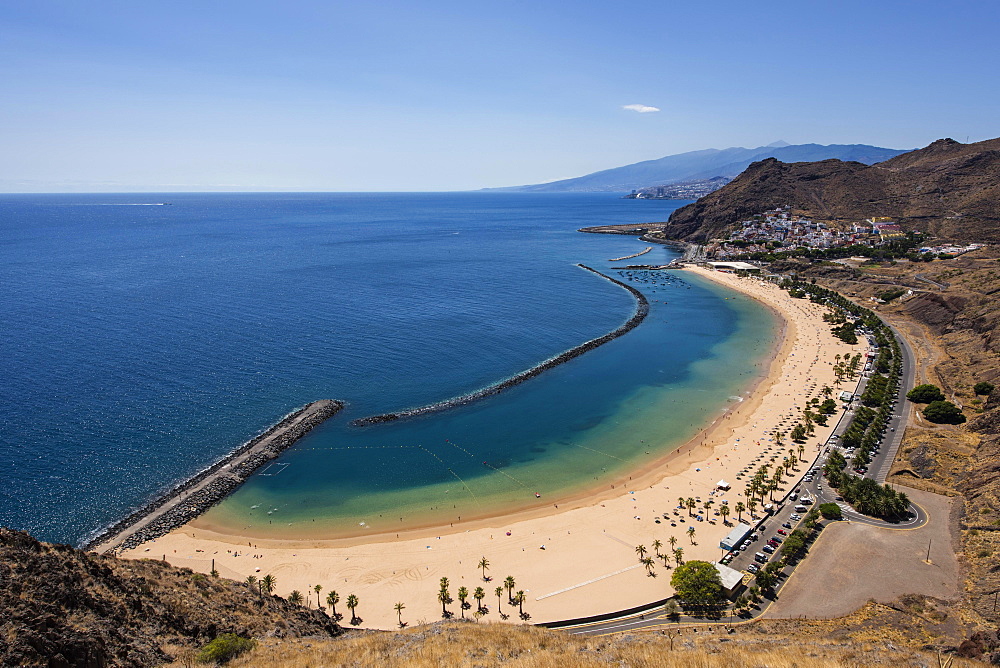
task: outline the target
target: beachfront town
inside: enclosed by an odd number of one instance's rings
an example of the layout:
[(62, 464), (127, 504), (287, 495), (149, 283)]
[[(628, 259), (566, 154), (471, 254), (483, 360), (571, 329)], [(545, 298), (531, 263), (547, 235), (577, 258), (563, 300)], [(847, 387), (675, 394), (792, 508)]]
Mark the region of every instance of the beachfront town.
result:
[(754, 216), (738, 223), (727, 240), (714, 240), (705, 247), (707, 257), (717, 259), (765, 259), (759, 256), (801, 249), (815, 251), (844, 250), (894, 248), (899, 255), (905, 255), (912, 259), (959, 255), (982, 247), (982, 244), (923, 246), (921, 237), (906, 233), (889, 217), (875, 217), (847, 225), (842, 229), (834, 229), (826, 223), (812, 220), (792, 213), (790, 206), (783, 206)]

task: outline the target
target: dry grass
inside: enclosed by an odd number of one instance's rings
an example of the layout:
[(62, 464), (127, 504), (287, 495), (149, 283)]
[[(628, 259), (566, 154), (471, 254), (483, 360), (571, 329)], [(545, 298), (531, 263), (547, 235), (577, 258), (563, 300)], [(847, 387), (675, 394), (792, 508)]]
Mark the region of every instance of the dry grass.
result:
[[(451, 668), (502, 666), (507, 668), (532, 667), (544, 668), (628, 666), (634, 668), (658, 667), (703, 668), (757, 666), (775, 668), (859, 667), (881, 665), (938, 667), (939, 655), (901, 647), (885, 642), (863, 642), (809, 638), (800, 641), (782, 635), (734, 634), (705, 632), (689, 629), (595, 638), (584, 638), (546, 629), (495, 624), (442, 622), (398, 632), (362, 633), (335, 640), (265, 640), (252, 652), (228, 665), (267, 668), (343, 667), (432, 668), (445, 665)], [(957, 659), (950, 665), (957, 668), (986, 665), (977, 661)], [(173, 666), (192, 665), (181, 660)]]

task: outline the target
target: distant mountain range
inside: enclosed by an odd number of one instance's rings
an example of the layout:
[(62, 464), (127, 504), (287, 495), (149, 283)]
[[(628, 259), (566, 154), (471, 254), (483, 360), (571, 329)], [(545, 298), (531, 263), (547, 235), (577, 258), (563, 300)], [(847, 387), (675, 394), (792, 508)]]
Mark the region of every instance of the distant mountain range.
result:
[(920, 230), (947, 239), (989, 242), (1000, 242), (1000, 142), (999, 138), (970, 144), (962, 144), (951, 139), (940, 139), (925, 147), (871, 166), (855, 161), (829, 160), (789, 164), (770, 158), (754, 163), (735, 179), (720, 189), (674, 212), (663, 230), (667, 238), (699, 242), (719, 236), (735, 223), (784, 204), (819, 220), (859, 221), (872, 216), (887, 216), (895, 219), (907, 230)]
[(601, 171), (579, 177), (541, 184), (485, 189), (491, 191), (528, 192), (623, 192), (662, 185), (720, 177), (734, 178), (753, 162), (774, 158), (787, 163), (835, 159), (871, 164), (892, 158), (907, 151), (858, 144), (850, 145), (828, 145), (812, 144), (790, 145), (780, 141), (770, 145), (754, 148), (733, 147), (724, 149), (709, 149), (678, 154)]

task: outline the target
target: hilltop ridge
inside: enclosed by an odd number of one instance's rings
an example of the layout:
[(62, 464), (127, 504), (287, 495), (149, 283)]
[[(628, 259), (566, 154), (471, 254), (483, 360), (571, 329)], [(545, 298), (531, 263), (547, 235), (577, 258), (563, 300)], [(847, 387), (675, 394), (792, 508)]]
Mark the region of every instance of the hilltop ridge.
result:
[(891, 216), (906, 230), (918, 230), (947, 239), (989, 241), (1000, 241), (1000, 142), (1000, 138), (964, 145), (951, 139), (940, 139), (925, 147), (874, 165), (832, 159), (815, 162), (784, 163), (772, 157), (755, 162), (726, 186), (673, 213), (664, 229), (666, 238), (702, 242), (715, 237), (732, 225), (757, 213), (787, 205), (817, 219), (855, 221), (874, 216)]
[(827, 145), (813, 144), (790, 145), (783, 142), (776, 142), (770, 145), (753, 148), (733, 147), (722, 149), (707, 149), (682, 153), (596, 172), (578, 177), (539, 184), (482, 189), (486, 191), (527, 192), (628, 192), (632, 190), (682, 182), (736, 176), (753, 162), (772, 157), (788, 162), (811, 161), (834, 158), (873, 164), (902, 154), (906, 151), (859, 144), (842, 145), (836, 144)]

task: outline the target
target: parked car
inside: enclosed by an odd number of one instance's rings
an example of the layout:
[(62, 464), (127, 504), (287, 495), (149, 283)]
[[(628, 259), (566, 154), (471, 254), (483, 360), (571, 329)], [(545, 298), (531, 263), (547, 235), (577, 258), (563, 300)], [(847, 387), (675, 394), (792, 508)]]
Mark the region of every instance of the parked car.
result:
[(787, 533), (785, 529), (779, 529), (778, 528), (777, 533), (783, 536), (787, 535)]
[(784, 539), (780, 536), (776, 535), (771, 538), (769, 542), (775, 542), (780, 544), (783, 540)]
[(786, 522), (781, 525), (786, 529), (792, 529), (792, 525), (788, 522)]
[(769, 554), (774, 552), (775, 551), (775, 547), (771, 545), (764, 545), (762, 548), (763, 551), (769, 553)]
[(760, 569), (760, 566), (756, 563), (752, 563), (747, 566), (747, 571), (753, 574), (757, 573)]
[(801, 518), (801, 516), (797, 514), (793, 514), (789, 517), (793, 521), (799, 521)]

